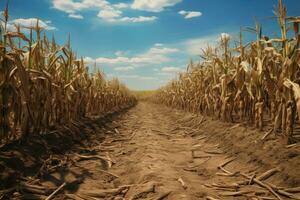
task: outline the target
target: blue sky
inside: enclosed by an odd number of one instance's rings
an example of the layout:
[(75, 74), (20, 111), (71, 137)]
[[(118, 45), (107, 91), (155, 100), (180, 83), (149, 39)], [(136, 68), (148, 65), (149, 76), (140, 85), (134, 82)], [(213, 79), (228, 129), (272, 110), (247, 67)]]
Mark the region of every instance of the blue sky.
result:
[[(272, 19), (274, 7), (278, 0), (127, 0), (123, 1), (115, 0), (10, 0), (10, 23), (30, 24), (36, 18), (42, 19), (41, 23), (48, 35), (54, 33), (57, 41), (61, 44), (65, 43), (70, 32), (73, 49), (79, 56), (83, 56), (88, 64), (97, 63), (97, 67), (104, 71), (108, 78), (117, 77), (132, 89), (156, 89), (164, 84), (185, 68), (191, 58), (195, 61), (199, 60), (198, 55), (207, 44), (214, 44), (221, 33), (227, 33), (235, 41), (241, 26), (254, 26), (254, 18), (262, 23), (264, 34), (272, 36), (279, 35), (276, 20)], [(300, 0), (284, 0), (289, 16), (300, 16)], [(251, 39), (251, 33), (245, 34), (245, 40)], [(4, 8), (5, 0), (0, 0), (0, 7)]]

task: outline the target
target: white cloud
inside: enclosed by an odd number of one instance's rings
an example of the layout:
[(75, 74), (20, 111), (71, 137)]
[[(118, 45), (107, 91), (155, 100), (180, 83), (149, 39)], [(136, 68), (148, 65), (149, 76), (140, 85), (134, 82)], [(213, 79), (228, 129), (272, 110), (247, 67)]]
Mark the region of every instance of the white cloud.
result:
[(157, 43), (153, 45), (156, 47), (160, 47), (164, 45), (161, 43)]
[(115, 8), (116, 7), (110, 6), (108, 6), (101, 10), (100, 10), (97, 16), (102, 19), (108, 22), (114, 22), (118, 23), (118, 22), (122, 23), (126, 22), (131, 23), (146, 22), (153, 21), (157, 19), (157, 17), (153, 16), (148, 17), (144, 16), (132, 17), (122, 17), (122, 11)]
[(183, 72), (184, 70), (178, 67), (164, 67), (160, 70), (163, 72), (170, 73), (174, 73)]
[(132, 17), (122, 17), (122, 11), (115, 8), (116, 7), (110, 6), (106, 6), (104, 9), (100, 10), (97, 16), (102, 19), (108, 22), (118, 22), (125, 23), (123, 22), (133, 23), (144, 22), (148, 22), (153, 21), (157, 19), (157, 17), (153, 16), (148, 17), (144, 16)]
[(79, 14), (72, 13), (68, 15), (68, 17), (76, 19), (83, 19), (83, 16)]
[(103, 19), (106, 20), (111, 20), (117, 18), (119, 18), (121, 16), (122, 12), (123, 11), (117, 10), (111, 7), (108, 7), (104, 9), (99, 11), (98, 15), (97, 15), (98, 17)]
[(148, 11), (153, 12), (159, 12), (163, 11), (166, 7), (170, 7), (176, 5), (176, 4), (181, 2), (183, 0), (134, 0), (134, 1), (131, 6), (132, 9)]
[[(153, 63), (157, 63), (161, 61), (164, 60), (164, 57), (159, 59), (160, 61), (156, 60), (153, 60), (153, 58), (144, 56), (142, 55), (143, 56), (131, 57), (122, 57), (122, 56), (111, 58), (103, 57), (99, 57), (94, 60), (91, 61), (104, 64), (116, 65), (117, 64), (140, 64)], [(90, 61), (89, 57), (88, 59), (85, 59), (86, 62)]]
[(177, 13), (181, 15), (186, 15), (187, 13), (187, 11), (182, 10)]
[(129, 5), (125, 3), (117, 3), (119, 4), (115, 4), (112, 6), (118, 9), (124, 9), (129, 7)]
[(129, 58), (125, 57), (119, 57), (121, 56), (113, 58), (99, 57), (92, 61), (99, 63), (106, 64), (120, 64), (124, 63), (125, 64), (132, 63)]
[(35, 18), (17, 18), (19, 19), (15, 19), (9, 22), (9, 28), (15, 30), (15, 29), (13, 25), (21, 26), (19, 27), (24, 28), (36, 27), (38, 20), (38, 23), (39, 27), (45, 30), (53, 30), (57, 29), (55, 27), (51, 25), (51, 21), (45, 21)]
[(192, 11), (188, 13), (185, 17), (187, 19), (197, 17), (202, 16), (202, 14), (203, 13), (199, 12)]
[(136, 17), (123, 17), (119, 19), (115, 20), (117, 21), (124, 22), (131, 22), (135, 23), (140, 22), (148, 22), (153, 21), (157, 19), (157, 17), (153, 16), (148, 17), (144, 16), (140, 16)]
[[(102, 8), (111, 4), (106, 0), (81, 0), (82, 4), (86, 6), (86, 7), (93, 8), (93, 7)], [(75, 1), (80, 1), (78, 0), (77, 0)]]
[[(115, 8), (118, 7), (122, 7), (126, 6), (122, 4), (121, 5), (115, 4), (115, 6), (106, 6), (104, 9), (100, 10), (97, 16), (102, 19), (108, 22), (114, 22), (119, 23), (117, 22), (125, 23), (123, 22), (133, 23), (144, 22), (148, 22), (153, 21), (157, 19), (157, 17), (153, 16), (148, 17), (144, 16), (132, 17), (122, 17), (122, 11)], [(119, 6), (116, 6), (117, 5)]]
[(109, 1), (105, 0), (52, 0), (53, 6), (54, 8), (67, 13), (69, 14), (69, 17), (79, 19), (83, 19), (83, 16), (77, 13), (83, 10), (90, 9), (95, 9), (99, 10), (98, 14), (97, 16), (103, 20), (107, 22), (118, 22), (122, 23), (126, 22), (129, 23), (148, 22), (153, 21), (157, 19), (157, 17), (153, 16), (140, 16), (134, 17), (122, 16), (122, 9), (130, 8), (129, 4), (123, 3), (111, 4)]
[(71, 0), (52, 0), (53, 6), (54, 8), (64, 12), (71, 13), (75, 13), (76, 11), (80, 11), (85, 9), (98, 8), (102, 8), (110, 4), (109, 3), (109, 2), (105, 0), (83, 0), (79, 1)]
[(109, 57), (99, 57), (95, 59), (88, 57), (84, 58), (85, 62), (90, 63), (97, 62), (97, 63), (113, 65), (122, 64), (133, 64), (137, 65), (148, 64), (157, 64), (165, 62), (170, 61), (170, 58), (167, 56), (174, 53), (179, 52), (179, 50), (175, 48), (168, 48), (164, 47), (164, 48), (153, 47), (149, 49), (149, 50), (142, 54), (136, 55), (131, 57), (127, 57), (122, 54), (119, 54), (119, 51), (117, 57), (107, 58)]
[(168, 48), (164, 47), (166, 48), (160, 48), (154, 47), (149, 49), (149, 54), (166, 54), (175, 53), (179, 51), (178, 49), (174, 48)]
[(183, 16), (184, 16), (185, 19), (189, 19), (191, 18), (198, 17), (202, 16), (202, 13), (198, 11), (188, 11), (182, 10), (177, 13)]
[(117, 67), (113, 69), (116, 71), (129, 71), (134, 69), (134, 67), (130, 66), (126, 67)]
[(53, 3), (53, 7), (56, 9), (69, 13), (75, 13), (77, 11), (84, 9), (85, 7), (82, 3), (78, 2), (74, 2), (71, 0), (53, 0), (52, 3)]

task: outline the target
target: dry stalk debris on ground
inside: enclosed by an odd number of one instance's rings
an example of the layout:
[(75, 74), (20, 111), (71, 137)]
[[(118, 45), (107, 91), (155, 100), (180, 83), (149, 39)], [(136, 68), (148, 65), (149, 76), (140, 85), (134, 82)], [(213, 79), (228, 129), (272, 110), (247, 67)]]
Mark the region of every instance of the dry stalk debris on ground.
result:
[[(66, 154), (53, 155), (51, 159), (47, 161), (43, 176), (32, 177), (25, 173), (19, 186), (6, 189), (0, 191), (4, 198), (10, 197), (14, 199), (24, 199), (28, 197), (36, 199), (63, 199), (87, 200), (94, 199), (143, 199), (147, 200), (154, 199), (168, 199), (173, 200), (184, 199), (188, 200), (205, 199), (281, 199), (300, 199), (300, 175), (298, 169), (300, 148), (287, 148), (277, 139), (256, 143), (247, 143), (246, 136), (251, 134), (260, 141), (260, 135), (254, 130), (240, 126), (232, 129), (230, 124), (208, 119), (199, 126), (194, 126), (195, 133), (187, 134), (184, 129), (174, 130), (174, 121), (185, 118), (186, 121), (175, 123), (179, 127), (185, 127), (187, 121), (197, 124), (195, 119), (201, 120), (202, 117), (154, 104), (144, 102), (106, 123), (106, 128), (97, 127), (91, 139), (69, 150), (67, 155), (69, 159), (65, 158)], [(213, 154), (208, 158), (194, 158), (191, 154), (191, 147), (196, 144), (197, 151), (218, 150), (218, 154)], [(53, 171), (47, 170), (55, 163), (55, 159), (65, 160), (65, 164), (58, 165)], [(291, 153), (298, 155), (289, 160), (284, 159)], [(227, 133), (227, 137), (220, 139), (220, 135)], [(168, 138), (159, 133), (164, 133), (172, 137)], [(160, 131), (152, 130), (153, 125)], [(118, 132), (113, 130), (118, 126)], [(259, 154), (252, 154), (255, 150)], [(107, 164), (112, 161), (112, 165)]]

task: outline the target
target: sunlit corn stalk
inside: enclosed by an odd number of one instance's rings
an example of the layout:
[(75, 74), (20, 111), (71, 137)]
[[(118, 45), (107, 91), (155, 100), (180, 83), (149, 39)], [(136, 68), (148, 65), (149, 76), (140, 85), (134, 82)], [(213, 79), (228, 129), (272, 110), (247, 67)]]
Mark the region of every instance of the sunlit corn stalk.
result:
[[(39, 25), (39, 21), (32, 27), (16, 27), (16, 31), (7, 29), (8, 19), (8, 8), (6, 8), (1, 24), (0, 43), (0, 136), (0, 143), (6, 142), (17, 137), (23, 136), (29, 138), (31, 134), (38, 134), (43, 133), (56, 126), (62, 126), (71, 125), (73, 122), (89, 115), (104, 115), (110, 112), (114, 112), (136, 104), (136, 97), (121, 83), (116, 79), (110, 81), (105, 79), (104, 74), (98, 71), (94, 74), (89, 72), (89, 68), (85, 64), (83, 59), (77, 59), (71, 48), (70, 38), (66, 45), (60, 46), (56, 44), (54, 35), (50, 43), (45, 34), (42, 36), (42, 29)], [(22, 29), (29, 29), (29, 34), (22, 33)]]
[[(202, 61), (198, 64), (189, 64), (187, 72), (179, 75), (179, 77), (170, 82), (167, 86), (163, 87), (152, 97), (153, 101), (175, 107), (212, 116), (222, 120), (231, 122), (235, 121), (246, 122), (253, 124), (260, 130), (264, 129), (266, 120), (270, 119), (274, 125), (273, 128), (273, 133), (285, 135), (288, 144), (295, 141), (293, 135), (296, 119), (300, 122), (300, 53), (299, 46), (300, 42), (299, 27), (300, 17), (288, 17), (286, 13), (286, 9), (281, 0), (279, 0), (275, 13), (278, 21), (281, 34), (281, 38), (275, 38), (271, 39), (267, 36), (263, 36), (262, 27), (257, 21), (254, 28), (249, 28), (241, 29), (240, 33), (239, 44), (236, 48), (230, 48), (229, 38), (221, 38), (220, 45), (213, 48), (209, 47), (203, 50), (201, 55)], [(256, 40), (247, 44), (243, 44), (243, 37), (242, 33), (246, 30), (256, 34)], [(289, 29), (294, 31), (294, 37), (288, 38), (288, 36), (293, 34), (288, 34)]]

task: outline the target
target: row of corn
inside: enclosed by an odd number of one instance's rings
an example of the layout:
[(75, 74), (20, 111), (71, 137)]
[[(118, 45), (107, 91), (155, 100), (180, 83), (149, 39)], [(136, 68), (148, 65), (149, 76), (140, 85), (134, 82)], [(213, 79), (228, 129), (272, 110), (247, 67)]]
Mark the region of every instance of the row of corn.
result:
[[(77, 59), (75, 55), (72, 51), (69, 43), (63, 46), (57, 45), (53, 37), (50, 42), (46, 36), (41, 34), (42, 30), (39, 26), (38, 20), (34, 27), (16, 27), (15, 31), (9, 31), (8, 26), (8, 8), (3, 13), (3, 19), (1, 19), (0, 28), (0, 143), (4, 143), (18, 137), (25, 137), (31, 134), (38, 134), (58, 125), (65, 125), (88, 115), (104, 115), (107, 113), (117, 111), (135, 104), (136, 99), (125, 86), (116, 79), (110, 80), (106, 80), (104, 74), (99, 71), (92, 73), (89, 72), (82, 59)], [(26, 30), (25, 34), (19, 30)]]
[[(196, 64), (190, 63), (186, 72), (179, 74), (179, 77), (169, 83), (169, 84), (157, 91), (153, 98), (155, 102), (178, 108), (213, 116), (228, 122), (238, 121), (253, 124), (260, 129), (267, 125), (272, 125), (272, 132), (284, 135), (288, 143), (294, 142), (294, 128), (296, 123), (300, 121), (300, 51), (299, 47), (300, 41), (299, 27), (300, 17), (288, 17), (286, 9), (281, 0), (279, 0), (278, 6), (275, 11), (281, 33), (281, 37), (272, 39), (262, 35), (262, 27), (258, 22), (254, 28), (241, 29), (239, 39), (234, 46), (230, 42), (231, 38), (225, 34), (222, 35), (217, 46), (213, 47), (208, 47), (202, 50), (202, 61)], [(243, 34), (246, 30), (256, 33), (257, 39), (247, 44), (243, 44)]]

